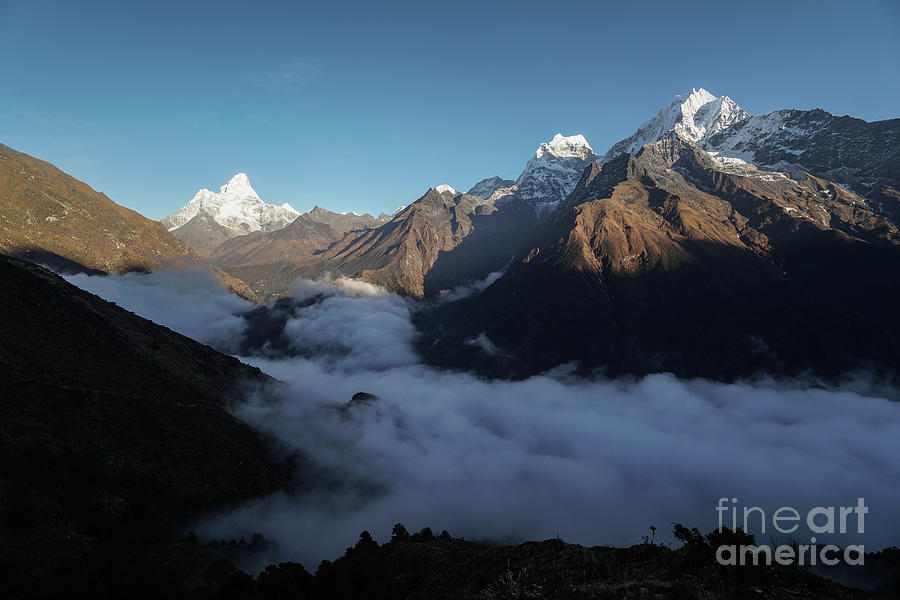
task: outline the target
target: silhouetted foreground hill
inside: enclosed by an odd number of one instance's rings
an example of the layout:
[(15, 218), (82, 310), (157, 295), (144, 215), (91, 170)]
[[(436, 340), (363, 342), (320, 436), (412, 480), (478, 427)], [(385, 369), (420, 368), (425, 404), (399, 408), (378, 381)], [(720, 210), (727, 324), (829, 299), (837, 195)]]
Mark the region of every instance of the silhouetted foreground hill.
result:
[[(615, 600), (645, 598), (657, 600), (714, 598), (727, 599), (793, 599), (842, 600), (896, 597), (896, 579), (877, 593), (843, 587), (798, 567), (748, 566), (721, 567), (714, 562), (715, 548), (722, 544), (752, 543), (753, 537), (727, 531), (702, 536), (696, 530), (688, 531), (685, 545), (676, 550), (648, 542), (627, 548), (585, 547), (556, 540), (526, 543), (516, 546), (494, 546), (452, 538), (445, 532), (435, 537), (429, 528), (410, 536), (399, 523), (390, 542), (380, 546), (364, 531), (358, 542), (336, 561), (322, 561), (314, 576), (296, 562), (270, 565), (254, 579), (223, 558), (211, 564), (204, 573), (205, 588), (195, 590), (196, 597), (214, 599), (238, 598), (267, 600), (279, 598), (314, 599), (469, 599), (498, 600), (502, 599)], [(867, 557), (885, 583), (884, 574), (895, 574), (900, 554), (894, 549)]]
[(269, 442), (226, 410), (243, 380), (269, 380), (260, 371), (70, 285), (60, 277), (34, 264), (0, 255), (0, 487), (0, 579), (8, 597), (41, 596), (42, 587), (64, 584), (74, 596), (78, 589), (93, 590), (92, 597), (105, 597), (109, 562), (153, 545), (171, 543), (186, 518), (270, 492), (286, 485), (293, 465), (274, 455)]

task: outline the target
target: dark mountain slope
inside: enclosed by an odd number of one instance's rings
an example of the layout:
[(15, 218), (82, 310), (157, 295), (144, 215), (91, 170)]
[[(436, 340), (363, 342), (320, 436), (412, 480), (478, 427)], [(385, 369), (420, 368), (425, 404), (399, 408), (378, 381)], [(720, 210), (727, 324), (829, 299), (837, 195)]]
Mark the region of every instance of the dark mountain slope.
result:
[(272, 454), (269, 442), (227, 411), (243, 382), (263, 382), (269, 379), (256, 369), (80, 290), (48, 271), (30, 263), (0, 256), (0, 479), (0, 566), (7, 590), (51, 580), (55, 572), (76, 573), (75, 582), (102, 576), (103, 561), (99, 555), (119, 547), (129, 550), (171, 540), (186, 518), (273, 491), (287, 484), (291, 465)]
[[(590, 165), (573, 193), (555, 213), (543, 221), (508, 273), (477, 297), (440, 307), (420, 316), (420, 324), (436, 341), (423, 343), (422, 351), (433, 364), (476, 369), (492, 376), (525, 376), (571, 361), (614, 374), (670, 371), (679, 375), (731, 379), (763, 371), (773, 374), (813, 372), (830, 378), (853, 368), (883, 368), (895, 374), (900, 368), (900, 321), (891, 306), (900, 300), (898, 229), (868, 208), (861, 198), (830, 182), (812, 177), (797, 181), (743, 166), (727, 171), (698, 148), (670, 139), (645, 146), (638, 156), (624, 154), (607, 163)], [(471, 342), (483, 332), (501, 351), (490, 357)]]

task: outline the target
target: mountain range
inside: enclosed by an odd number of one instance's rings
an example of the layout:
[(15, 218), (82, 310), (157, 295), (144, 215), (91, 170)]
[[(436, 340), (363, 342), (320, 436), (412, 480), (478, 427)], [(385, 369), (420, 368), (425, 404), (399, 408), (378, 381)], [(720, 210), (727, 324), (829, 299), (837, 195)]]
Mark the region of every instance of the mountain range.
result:
[[(265, 233), (276, 232), (290, 225), (301, 214), (287, 203), (277, 206), (263, 202), (252, 187), (246, 174), (238, 173), (216, 193), (206, 189), (200, 189), (185, 206), (162, 220), (162, 224), (179, 239), (204, 255), (212, 254), (219, 245), (235, 237), (258, 232)], [(390, 220), (390, 216), (385, 214), (374, 217), (367, 214), (361, 215), (351, 212), (335, 213), (317, 206), (305, 215), (308, 219), (330, 226), (340, 233), (356, 229), (371, 228)]]
[(506, 273), (478, 295), (420, 313), (421, 351), (432, 364), (476, 370), (491, 376), (528, 376), (569, 362), (584, 371), (618, 375), (667, 371), (683, 376), (732, 380), (757, 374), (810, 374), (828, 379), (856, 370), (896, 375), (900, 366), (900, 323), (893, 308), (900, 299), (900, 234), (890, 199), (896, 194), (898, 157), (893, 144), (900, 120), (871, 123), (814, 111), (781, 111), (753, 118), (727, 97), (716, 97), (702, 89), (678, 96), (635, 132), (585, 168), (572, 194), (538, 222), (518, 247)]
[(501, 272), (482, 292), (456, 302), (434, 302), (417, 312), (421, 353), (435, 365), (474, 369), (492, 376), (527, 376), (567, 362), (613, 374), (670, 371), (680, 375), (731, 379), (759, 372), (835, 375), (852, 369), (897, 370), (900, 353), (896, 315), (898, 250), (898, 119), (870, 123), (821, 111), (780, 110), (763, 116), (752, 116), (730, 98), (695, 89), (674, 98), (634, 132), (600, 156), (581, 135), (557, 135), (537, 148), (516, 180), (489, 176), (464, 193), (442, 183), (389, 216), (337, 213), (317, 207), (306, 213), (265, 203), (240, 172), (216, 193), (201, 189), (186, 206), (157, 224), (121, 207), (52, 167), (4, 147), (0, 164), (7, 186), (1, 243), (7, 253), (43, 252), (103, 272), (154, 268), (174, 256), (203, 257), (248, 290), (244, 294), (269, 300), (288, 295), (294, 279), (330, 276), (356, 277), (408, 296), (431, 299), (452, 288)]
[(231, 238), (208, 253), (215, 264), (248, 284), (260, 297), (270, 299), (288, 294), (292, 280), (332, 275), (360, 278), (398, 293), (425, 298), (504, 269), (505, 273), (479, 294), (459, 302), (441, 303), (418, 313), (422, 354), (436, 365), (474, 369), (492, 376), (525, 376), (569, 362), (611, 374), (668, 371), (681, 375), (732, 379), (759, 372), (792, 373), (808, 371), (825, 376), (854, 369), (896, 370), (900, 348), (892, 303), (900, 299), (894, 275), (898, 266), (899, 119), (871, 123), (818, 110), (782, 110), (754, 117), (728, 97), (697, 89), (677, 96), (631, 135), (599, 156), (581, 135), (557, 136), (539, 146), (517, 179), (485, 178), (463, 195), (448, 185), (437, 186), (383, 222), (361, 219), (353, 230), (309, 214), (278, 231), (263, 231)]
[[(172, 232), (211, 259), (217, 266), (246, 282), (260, 298), (271, 299), (288, 294), (291, 280), (328, 274), (361, 278), (402, 294), (424, 297), (486, 275), (508, 264), (543, 221), (552, 220), (590, 165), (609, 163), (622, 154), (638, 155), (646, 144), (670, 138), (695, 148), (711, 161), (712, 169), (723, 174), (764, 179), (799, 181), (810, 175), (835, 184), (861, 209), (851, 220), (883, 217), (885, 227), (892, 227), (900, 215), (900, 165), (898, 120), (870, 123), (849, 117), (837, 117), (820, 109), (808, 111), (784, 110), (753, 117), (729, 98), (697, 88), (674, 98), (629, 137), (615, 144), (601, 158), (581, 135), (557, 135), (539, 146), (515, 181), (492, 176), (477, 183), (464, 195), (447, 185), (439, 185), (393, 215), (341, 215), (316, 207), (291, 229), (273, 214), (290, 208), (264, 204), (239, 174), (216, 195), (204, 189), (185, 207), (164, 221), (169, 227), (184, 222)], [(225, 195), (236, 179), (247, 198), (218, 204), (205, 215), (198, 207), (206, 197)], [(814, 204), (804, 207), (787, 206), (788, 217), (830, 223), (832, 219)], [(248, 233), (241, 234), (232, 224), (237, 220)], [(196, 207), (198, 211), (189, 223), (183, 221)], [(234, 207), (242, 207), (241, 218), (236, 220)]]

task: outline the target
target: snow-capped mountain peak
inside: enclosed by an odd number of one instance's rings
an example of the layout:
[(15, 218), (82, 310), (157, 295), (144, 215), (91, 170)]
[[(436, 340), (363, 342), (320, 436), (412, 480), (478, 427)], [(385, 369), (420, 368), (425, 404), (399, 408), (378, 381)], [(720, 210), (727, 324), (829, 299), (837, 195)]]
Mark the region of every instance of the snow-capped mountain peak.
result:
[(552, 209), (574, 189), (585, 167), (599, 158), (582, 135), (564, 136), (558, 133), (551, 140), (540, 145), (516, 182), (517, 188), (516, 197), (534, 204), (539, 213), (545, 212)]
[(494, 176), (480, 180), (468, 190), (467, 194), (477, 196), (486, 199), (490, 198), (493, 193), (499, 189), (504, 188), (508, 188), (515, 185), (515, 182), (511, 180), (505, 180), (498, 176)]
[(457, 192), (452, 186), (446, 184), (440, 184), (433, 189), (439, 193), (450, 193), (456, 196)]
[(643, 145), (670, 135), (675, 135), (687, 141), (700, 143), (737, 123), (751, 116), (726, 95), (717, 97), (703, 88), (698, 88), (684, 94), (677, 95), (651, 119), (645, 123), (631, 136), (614, 145), (602, 159), (606, 161), (623, 152), (637, 153)]
[(241, 172), (236, 174), (224, 185), (220, 187), (220, 194), (225, 196), (242, 198), (251, 197), (259, 198), (258, 194), (254, 190), (251, 185), (247, 175)]
[(246, 173), (237, 173), (216, 193), (204, 188), (198, 191), (195, 195), (184, 207), (161, 221), (171, 232), (184, 225), (203, 210), (218, 223), (231, 230), (236, 235), (257, 231), (273, 231), (284, 228), (300, 214), (287, 203), (280, 206), (264, 203), (251, 185)]
[(541, 144), (535, 153), (535, 158), (542, 158), (546, 153), (559, 158), (572, 157), (577, 157), (583, 159), (594, 154), (592, 149), (583, 135), (564, 136), (558, 132), (550, 142), (545, 142)]

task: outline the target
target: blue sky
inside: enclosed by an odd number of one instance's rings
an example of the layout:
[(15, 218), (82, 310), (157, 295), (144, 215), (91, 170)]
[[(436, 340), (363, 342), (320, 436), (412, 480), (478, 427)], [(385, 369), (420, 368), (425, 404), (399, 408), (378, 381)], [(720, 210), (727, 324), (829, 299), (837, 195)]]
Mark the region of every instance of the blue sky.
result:
[(389, 211), (418, 197), (430, 186), (445, 182), (463, 190), (487, 175), (515, 178), (539, 143), (558, 133), (582, 133), (599, 153), (630, 133), (677, 93), (699, 86), (729, 96), (755, 115), (786, 107), (826, 109), (871, 120), (900, 117), (900, 4), (894, 0), (741, 2), (385, 2), (67, 2), (0, 0), (0, 142), (51, 162), (123, 204), (157, 220), (181, 206), (201, 187), (216, 189), (238, 171), (245, 171), (264, 200), (307, 210), (317, 204), (334, 210)]

